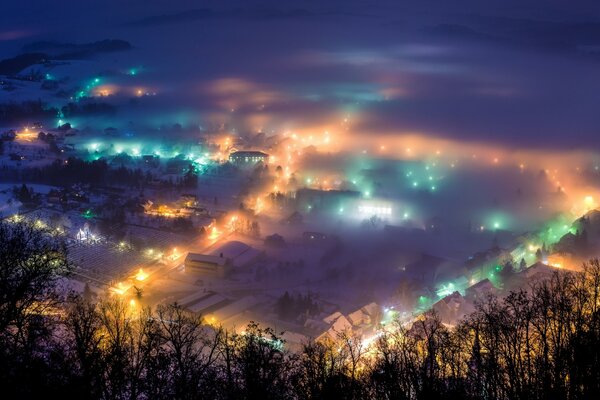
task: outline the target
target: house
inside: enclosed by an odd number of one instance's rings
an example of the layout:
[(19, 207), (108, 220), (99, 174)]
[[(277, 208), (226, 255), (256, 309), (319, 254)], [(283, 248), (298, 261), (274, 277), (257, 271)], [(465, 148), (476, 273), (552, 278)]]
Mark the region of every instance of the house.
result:
[(142, 157), (142, 161), (147, 165), (150, 167), (155, 168), (159, 166), (160, 164), (160, 158), (156, 155), (143, 155)]
[(466, 313), (465, 306), (465, 300), (463, 296), (456, 290), (455, 292), (443, 298), (434, 304), (432, 308), (438, 315), (443, 323), (449, 324), (453, 324), (459, 319)]
[(465, 297), (474, 300), (478, 301), (482, 301), (490, 295), (493, 295), (497, 293), (497, 290), (490, 280), (486, 278), (473, 285), (469, 287), (465, 290)]
[(230, 266), (228, 259), (222, 256), (209, 254), (188, 253), (184, 262), (186, 270), (193, 271), (197, 271), (219, 277), (223, 277), (229, 272)]
[(381, 318), (381, 307), (376, 303), (372, 302), (349, 314), (348, 313), (347, 319), (352, 325), (353, 330), (361, 335), (372, 331), (376, 325), (380, 322)]
[(213, 324), (219, 324), (231, 326), (244, 326), (247, 324), (235, 324), (241, 319), (243, 313), (252, 308), (260, 304), (260, 299), (254, 296), (250, 295), (229, 303), (220, 308), (215, 309), (214, 311), (206, 314), (206, 320)]
[(322, 320), (328, 327), (327, 329), (316, 338), (317, 341), (322, 340), (337, 340), (339, 337), (339, 335), (352, 329), (352, 325), (345, 316), (338, 311), (333, 313)]
[(372, 302), (349, 314), (348, 315), (348, 319), (354, 327), (358, 327), (366, 325), (373, 325), (377, 323), (380, 316), (380, 307), (376, 302)]
[(216, 257), (223, 258), (233, 267), (243, 268), (252, 264), (263, 256), (263, 252), (244, 243), (239, 241), (229, 241), (211, 252), (210, 254)]
[(253, 165), (259, 163), (265, 163), (268, 161), (269, 155), (265, 153), (258, 151), (235, 151), (229, 155), (229, 161), (230, 163), (242, 166), (247, 165)]
[(317, 210), (335, 212), (345, 208), (348, 209), (348, 204), (357, 202), (362, 196), (361, 192), (349, 190), (326, 190), (306, 188), (298, 189), (295, 195), (296, 203), (296, 208), (304, 210)]
[(538, 281), (538, 282), (551, 279), (554, 275), (559, 269), (550, 266), (541, 262), (537, 262), (520, 273), (523, 274), (527, 280), (532, 281)]

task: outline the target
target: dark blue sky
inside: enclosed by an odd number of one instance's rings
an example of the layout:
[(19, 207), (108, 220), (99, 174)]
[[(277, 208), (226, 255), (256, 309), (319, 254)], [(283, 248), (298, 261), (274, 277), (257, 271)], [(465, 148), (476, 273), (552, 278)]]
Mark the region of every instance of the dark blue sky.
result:
[(3, 4), (0, 28), (0, 54), (3, 58), (15, 55), (25, 43), (42, 40), (84, 42), (110, 38), (129, 40), (135, 47), (129, 58), (148, 67), (148, 78), (165, 90), (165, 101), (171, 106), (197, 110), (215, 116), (230, 106), (238, 108), (249, 128), (253, 121), (274, 128), (316, 124), (343, 113), (361, 114), (353, 129), (361, 133), (393, 134), (411, 132), (478, 142), (495, 142), (512, 146), (578, 148), (600, 145), (600, 6), (593, 1), (385, 1), (312, 1), (292, 2), (144, 0), (70, 1), (33, 0)]

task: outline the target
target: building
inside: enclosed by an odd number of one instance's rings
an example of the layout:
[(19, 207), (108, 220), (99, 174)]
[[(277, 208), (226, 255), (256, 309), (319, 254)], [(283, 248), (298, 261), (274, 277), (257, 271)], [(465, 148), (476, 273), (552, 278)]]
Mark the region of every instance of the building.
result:
[(323, 233), (310, 231), (305, 231), (307, 232), (303, 232), (302, 236), (304, 243), (322, 242), (328, 240), (328, 236), (327, 235)]
[(327, 211), (337, 213), (345, 209), (350, 210), (349, 204), (353, 204), (361, 198), (362, 194), (358, 191), (346, 190), (322, 190), (318, 189), (302, 188), (297, 191), (295, 195), (297, 209), (311, 211)]
[(473, 285), (469, 287), (465, 290), (465, 296), (470, 299), (477, 301), (481, 301), (485, 300), (488, 296), (497, 294), (497, 290), (490, 280), (486, 278)]
[(361, 334), (364, 334), (371, 330), (380, 322), (381, 318), (381, 307), (376, 303), (372, 302), (351, 313), (347, 317), (348, 321), (352, 324), (354, 331)]
[(224, 258), (231, 267), (242, 268), (250, 266), (261, 258), (265, 254), (261, 251), (240, 241), (229, 241), (211, 252), (211, 255), (220, 258)]
[(184, 262), (186, 270), (191, 271), (197, 271), (219, 277), (225, 276), (230, 269), (230, 265), (227, 258), (218, 255), (214, 255), (193, 253), (188, 253)]
[(258, 151), (235, 151), (229, 155), (229, 161), (230, 163), (242, 166), (247, 165), (252, 165), (256, 164), (260, 162), (267, 163), (269, 156), (268, 154)]
[(458, 291), (457, 291), (439, 300), (431, 307), (438, 315), (443, 323), (453, 325), (467, 313), (465, 299)]
[(522, 271), (520, 274), (525, 276), (526, 280), (531, 283), (532, 282), (540, 282), (550, 280), (556, 273), (560, 271), (560, 268), (556, 268), (548, 265), (541, 262), (536, 262), (536, 263)]
[(347, 333), (352, 331), (352, 325), (345, 316), (338, 311), (331, 314), (325, 317), (322, 321), (325, 325), (327, 327), (325, 331), (320, 334), (316, 339), (317, 341), (326, 340), (331, 340), (335, 341), (339, 339), (340, 335)]

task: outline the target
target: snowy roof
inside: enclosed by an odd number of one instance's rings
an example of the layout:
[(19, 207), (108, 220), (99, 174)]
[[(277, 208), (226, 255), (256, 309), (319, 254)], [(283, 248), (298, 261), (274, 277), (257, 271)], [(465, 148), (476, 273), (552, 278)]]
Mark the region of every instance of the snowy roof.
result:
[(251, 247), (242, 242), (238, 241), (229, 241), (212, 251), (211, 254), (219, 256), (222, 252), (223, 257), (232, 259), (240, 255), (249, 249)]
[(331, 324), (342, 315), (339, 311), (337, 311), (323, 318), (323, 321), (328, 324)]
[(230, 157), (268, 157), (268, 154), (265, 153), (260, 151), (237, 151), (230, 154)]
[(201, 262), (215, 264), (222, 266), (226, 264), (227, 260), (226, 258), (213, 255), (193, 253), (189, 253), (186, 257), (185, 262), (191, 261), (192, 262)]
[(261, 251), (239, 241), (230, 241), (211, 252), (211, 255), (220, 257), (222, 253), (223, 258), (230, 260), (235, 267), (242, 267), (253, 261), (261, 255)]

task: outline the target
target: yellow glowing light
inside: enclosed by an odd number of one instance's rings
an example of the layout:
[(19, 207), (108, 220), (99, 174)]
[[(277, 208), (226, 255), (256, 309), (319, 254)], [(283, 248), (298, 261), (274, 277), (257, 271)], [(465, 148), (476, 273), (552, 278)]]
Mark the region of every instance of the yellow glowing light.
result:
[(210, 233), (209, 238), (211, 240), (215, 240), (219, 237), (220, 233), (216, 226), (213, 226)]
[(130, 289), (131, 285), (132, 284), (125, 284), (122, 282), (118, 282), (117, 284), (109, 289), (112, 292), (119, 295), (123, 295), (124, 294)]
[(136, 280), (140, 281), (144, 281), (149, 275), (141, 268), (140, 268), (136, 275)]

